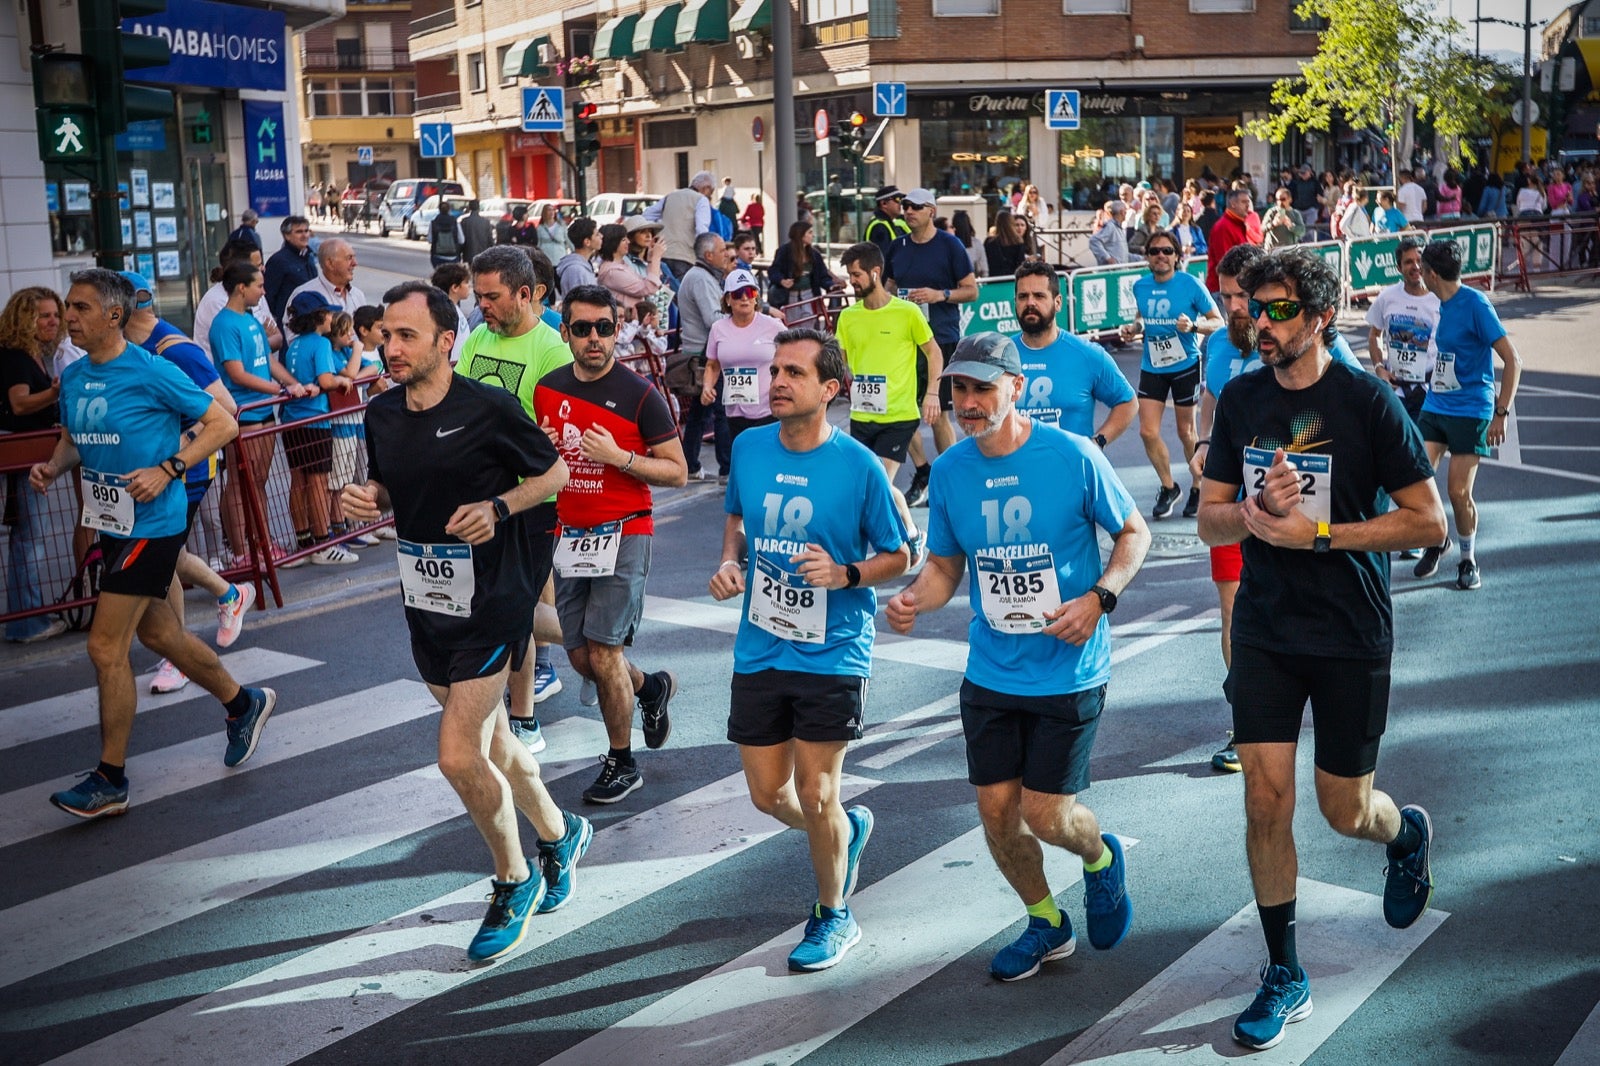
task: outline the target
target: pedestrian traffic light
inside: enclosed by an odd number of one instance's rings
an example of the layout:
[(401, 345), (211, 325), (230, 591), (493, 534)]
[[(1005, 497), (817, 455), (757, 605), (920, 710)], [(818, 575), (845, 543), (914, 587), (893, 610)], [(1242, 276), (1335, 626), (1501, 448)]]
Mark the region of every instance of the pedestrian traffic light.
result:
[(597, 159), (601, 148), (599, 123), (595, 119), (598, 109), (593, 102), (576, 102), (574, 106), (574, 148), (577, 165), (580, 170), (588, 169)]
[(34, 55), (32, 64), (36, 107), (36, 123), (41, 161), (54, 163), (95, 162), (99, 157), (99, 130), (90, 90), (93, 79), (93, 62), (85, 55), (57, 52)]
[(170, 48), (161, 38), (151, 34), (123, 32), (122, 19), (164, 14), (167, 8), (167, 0), (78, 0), (83, 51), (93, 60), (93, 99), (103, 123), (102, 133), (120, 133), (133, 121), (165, 118), (174, 114), (174, 97), (170, 91), (127, 84), (128, 71), (167, 65), (171, 60)]

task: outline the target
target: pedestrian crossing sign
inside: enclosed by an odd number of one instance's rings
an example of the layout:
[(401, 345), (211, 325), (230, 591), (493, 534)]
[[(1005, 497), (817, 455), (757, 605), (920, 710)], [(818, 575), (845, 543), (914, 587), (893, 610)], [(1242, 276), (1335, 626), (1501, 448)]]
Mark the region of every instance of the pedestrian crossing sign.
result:
[(1078, 90), (1068, 90), (1052, 89), (1046, 91), (1046, 112), (1047, 128), (1058, 130), (1077, 130), (1080, 126), (1080, 95)]
[(522, 130), (526, 132), (563, 132), (566, 125), (564, 88), (536, 86), (522, 88)]

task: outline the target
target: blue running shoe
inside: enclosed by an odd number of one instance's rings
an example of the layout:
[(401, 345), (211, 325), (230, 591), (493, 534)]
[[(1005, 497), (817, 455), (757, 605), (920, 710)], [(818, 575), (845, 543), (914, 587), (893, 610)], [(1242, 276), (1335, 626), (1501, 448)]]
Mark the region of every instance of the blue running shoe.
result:
[(807, 923), (802, 941), (788, 956), (789, 970), (800, 972), (813, 972), (828, 969), (839, 963), (850, 948), (860, 941), (862, 932), (848, 906), (836, 911), (817, 903)]
[(562, 691), (563, 685), (553, 666), (536, 666), (534, 676), (534, 693), (533, 700), (534, 704), (539, 704)]
[(536, 717), (524, 719), (508, 715), (509, 726), (512, 736), (524, 744), (530, 753), (537, 753), (546, 749), (547, 743), (542, 733), (542, 728)]
[(538, 913), (547, 913), (557, 910), (567, 902), (575, 888), (575, 870), (577, 863), (587, 851), (592, 840), (593, 828), (589, 820), (571, 813), (564, 813), (566, 832), (561, 840), (551, 843), (541, 841), (538, 845), (540, 869), (547, 889), (537, 908)]
[(1102, 834), (1103, 841), (1112, 854), (1112, 863), (1103, 870), (1095, 873), (1085, 872), (1083, 876), (1085, 887), (1086, 922), (1090, 944), (1097, 950), (1109, 950), (1121, 942), (1131, 928), (1133, 909), (1126, 890), (1124, 854), (1118, 838), (1109, 834)]
[(227, 743), (224, 760), (225, 767), (236, 767), (248, 759), (255, 750), (267, 720), (275, 708), (277, 697), (275, 690), (268, 688), (261, 689), (245, 688), (250, 697), (250, 708), (237, 718), (226, 719)]
[(126, 780), (122, 786), (114, 786), (97, 769), (90, 772), (72, 788), (56, 792), (50, 796), (50, 802), (63, 811), (79, 818), (90, 819), (124, 813), (128, 806), (129, 789)]
[(1425, 913), (1430, 903), (1433, 887), (1431, 880), (1430, 854), (1432, 831), (1430, 818), (1425, 809), (1416, 805), (1401, 807), (1401, 817), (1415, 826), (1421, 837), (1421, 842), (1411, 854), (1399, 859), (1391, 859), (1385, 870), (1386, 882), (1383, 903), (1384, 916), (1389, 925), (1397, 929), (1406, 929)]
[(1234, 1039), (1242, 1045), (1259, 1051), (1276, 1046), (1283, 1038), (1285, 1025), (1309, 1018), (1313, 1011), (1308, 977), (1302, 969), (1297, 978), (1284, 966), (1269, 963), (1262, 966), (1262, 985), (1251, 1005), (1238, 1017), (1233, 1028)]
[(847, 810), (846, 814), (851, 826), (851, 834), (847, 847), (847, 866), (845, 882), (842, 895), (847, 899), (853, 892), (857, 883), (861, 855), (874, 827), (874, 815), (865, 805), (855, 805)]
[(530, 868), (530, 877), (519, 883), (491, 881), (490, 905), (483, 923), (468, 948), (468, 958), (474, 962), (484, 962), (502, 957), (517, 947), (524, 938), (528, 919), (539, 907), (546, 892), (546, 883), (537, 868)]
[(1030, 916), (1025, 930), (1014, 942), (999, 951), (991, 962), (991, 975), (1000, 980), (1008, 982), (1025, 979), (1036, 973), (1044, 962), (1067, 957), (1074, 953), (1076, 943), (1070, 919), (1063, 911), (1060, 927), (1052, 926), (1046, 918)]

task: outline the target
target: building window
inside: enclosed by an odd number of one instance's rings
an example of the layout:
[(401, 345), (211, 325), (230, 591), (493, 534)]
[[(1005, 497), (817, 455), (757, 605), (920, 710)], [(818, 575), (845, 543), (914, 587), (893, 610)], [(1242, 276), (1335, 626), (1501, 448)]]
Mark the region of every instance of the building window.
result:
[(362, 42), (359, 37), (342, 37), (335, 41), (336, 53), (336, 64), (339, 70), (360, 70), (364, 67)]
[(668, 149), (693, 147), (697, 144), (696, 121), (692, 118), (674, 120), (658, 121), (647, 123), (644, 128), (646, 149)]
[(1222, 13), (1252, 13), (1255, 9), (1255, 0), (1190, 0), (1190, 12), (1203, 14)]
[(1129, 14), (1129, 0), (1063, 0), (1063, 14), (1070, 15), (1123, 14)]
[(363, 92), (361, 80), (357, 79), (339, 83), (339, 115), (346, 117), (359, 116), (363, 114)]
[(324, 80), (313, 80), (307, 84), (308, 115), (313, 118), (337, 117), (338, 112), (338, 104), (334, 89), (334, 83)]
[(487, 81), (485, 57), (483, 53), (473, 53), (469, 58), (469, 87), (471, 92), (476, 93), (486, 92), (488, 87)]
[(1302, 17), (1299, 10), (1304, 0), (1289, 0), (1290, 5), (1289, 16), (1289, 32), (1314, 32), (1319, 33), (1325, 31), (1328, 27), (1328, 20), (1321, 16)]
[[(1175, 178), (1180, 172), (1177, 145), (1177, 119), (1163, 116), (1085, 117), (1079, 130), (1061, 133), (1059, 141), (1063, 200), (1071, 193), (1075, 202), (1079, 185), (1090, 191), (1108, 179), (1129, 183), (1160, 177)], [(1190, 170), (1197, 175), (1201, 167), (1195, 164)], [(1228, 170), (1215, 172), (1226, 177)]]
[(514, 74), (508, 77), (504, 72), (506, 55), (510, 52), (512, 45), (500, 46), (496, 51), (494, 68), (497, 73), (498, 82), (501, 87), (505, 87), (515, 85), (519, 78)]
[(1586, 16), (1582, 18), (1580, 37), (1589, 37), (1600, 36), (1600, 17), (1592, 16)]
[(927, 119), (922, 120), (921, 166), (920, 175), (922, 185), (940, 194), (993, 195), (1025, 180), (1028, 173), (1028, 119), (973, 118)]
[(1000, 14), (1000, 0), (933, 0), (933, 13), (934, 17), (959, 16), (996, 16)]

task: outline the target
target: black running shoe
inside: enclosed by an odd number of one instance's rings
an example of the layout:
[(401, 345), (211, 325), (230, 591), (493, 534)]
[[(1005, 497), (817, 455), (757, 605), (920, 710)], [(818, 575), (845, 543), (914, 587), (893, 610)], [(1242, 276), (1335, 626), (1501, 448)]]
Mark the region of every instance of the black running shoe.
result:
[(661, 671), (652, 675), (662, 685), (660, 695), (652, 700), (639, 699), (643, 732), (647, 748), (658, 749), (664, 745), (670, 733), (671, 725), (668, 713), (668, 704), (677, 691), (677, 681), (672, 671)]
[(642, 785), (642, 775), (634, 762), (623, 764), (608, 754), (600, 757), (602, 768), (594, 783), (582, 794), (585, 802), (599, 804), (609, 804), (618, 802)]
[(1197, 487), (1192, 487), (1189, 493), (1184, 507), (1182, 511), (1182, 516), (1186, 518), (1193, 518), (1197, 516), (1200, 499)]
[(915, 468), (911, 483), (905, 493), (906, 504), (910, 507), (916, 507), (926, 505), (928, 498), (928, 484), (931, 465)]
[(1451, 550), (1452, 542), (1447, 538), (1442, 546), (1431, 546), (1424, 549), (1421, 559), (1414, 568), (1413, 573), (1416, 578), (1423, 579), (1432, 577), (1437, 573), (1441, 558)]
[(1172, 514), (1178, 499), (1182, 494), (1182, 490), (1176, 485), (1169, 487), (1164, 486), (1159, 489), (1157, 498), (1152, 511), (1152, 517), (1157, 519), (1166, 518)]

